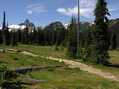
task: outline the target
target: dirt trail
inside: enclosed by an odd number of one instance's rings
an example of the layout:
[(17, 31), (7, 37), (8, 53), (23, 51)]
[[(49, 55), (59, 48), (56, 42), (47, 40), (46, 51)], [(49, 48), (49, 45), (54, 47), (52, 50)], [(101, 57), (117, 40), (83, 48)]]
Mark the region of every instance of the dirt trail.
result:
[(29, 55), (30, 56), (37, 57), (39, 55), (35, 55), (32, 53), (30, 53), (26, 51), (21, 51), (20, 54)]
[[(111, 79), (115, 81), (118, 81), (119, 83), (119, 76), (115, 76), (109, 73), (104, 72), (98, 69), (94, 68), (91, 66), (89, 66), (85, 64), (78, 62), (77, 62), (70, 60), (62, 59), (58, 58), (46, 57), (48, 59), (56, 60), (60, 62), (62, 61), (63, 62), (67, 65), (72, 68), (79, 67), (81, 70), (86, 71), (90, 73), (91, 73), (101, 76), (105, 78)], [(36, 57), (40, 55), (35, 55), (32, 53), (30, 53), (26, 51), (22, 51), (18, 53), (26, 55), (28, 55)], [(17, 52), (17, 50), (9, 49), (16, 52)]]
[(12, 49), (6, 49), (5, 52), (14, 53), (18, 53), (31, 56), (35, 57), (39, 56), (32, 53), (25, 51), (20, 51)]
[(106, 78), (111, 79), (115, 81), (119, 81), (119, 76), (115, 76), (109, 73), (104, 72), (98, 69), (94, 68), (91, 66), (89, 66), (85, 64), (78, 62), (77, 62), (70, 60), (62, 59), (58, 58), (46, 57), (46, 58), (54, 60), (62, 61), (67, 65), (72, 68), (79, 67), (81, 70), (89, 72), (103, 77)]

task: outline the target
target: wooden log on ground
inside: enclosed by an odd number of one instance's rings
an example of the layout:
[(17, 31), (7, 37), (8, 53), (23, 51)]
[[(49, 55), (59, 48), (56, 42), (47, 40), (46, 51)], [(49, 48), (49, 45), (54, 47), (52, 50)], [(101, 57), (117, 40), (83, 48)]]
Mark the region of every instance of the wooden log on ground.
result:
[(51, 66), (39, 67), (33, 67), (23, 68), (15, 69), (13, 70), (17, 73), (24, 74), (29, 71), (42, 69), (50, 68), (55, 67), (55, 68), (58, 67), (63, 67), (59, 65), (57, 66)]

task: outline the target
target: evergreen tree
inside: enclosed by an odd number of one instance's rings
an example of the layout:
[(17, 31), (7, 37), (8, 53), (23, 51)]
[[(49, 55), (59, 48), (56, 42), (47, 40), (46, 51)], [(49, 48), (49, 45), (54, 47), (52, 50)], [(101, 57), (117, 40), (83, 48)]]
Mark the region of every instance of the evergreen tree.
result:
[(116, 41), (116, 49), (119, 50), (119, 31), (117, 31), (117, 35), (116, 38), (117, 36)]
[(21, 87), (22, 82), (16, 79), (19, 77), (19, 74), (14, 72), (14, 71), (9, 69), (4, 65), (0, 65), (0, 89), (22, 89), (22, 85)]
[(24, 44), (25, 44), (25, 31), (23, 30), (21, 34), (21, 43)]
[(68, 57), (72, 58), (76, 58), (77, 48), (77, 27), (76, 20), (74, 16), (72, 16), (71, 24), (69, 25), (68, 30), (69, 30), (68, 34), (68, 38), (67, 49), (67, 53), (66, 53)]
[(54, 45), (56, 40), (56, 31), (54, 30), (52, 30), (52, 43), (50, 44)]
[(17, 46), (18, 44), (17, 45), (16, 34), (14, 30), (13, 32), (10, 33), (12, 33), (11, 36), (11, 45), (13, 46)]
[(35, 27), (32, 33), (32, 41), (31, 39), (32, 43), (33, 44), (35, 45), (37, 41), (37, 33), (35, 29)]
[(90, 45), (91, 43), (92, 38), (91, 40), (91, 34), (90, 30), (91, 29), (87, 30), (83, 33), (84, 34), (80, 36), (84, 38), (81, 40), (84, 40), (84, 42), (79, 42), (83, 44), (80, 46), (82, 46), (87, 49)]
[(0, 29), (0, 44), (4, 43), (3, 42), (3, 40), (2, 31)]
[(10, 33), (8, 27), (6, 27), (4, 28), (5, 40), (5, 45), (10, 45)]
[(3, 40), (3, 53), (4, 51), (6, 42), (5, 38), (6, 40), (5, 36), (5, 32), (6, 22), (6, 14), (4, 10), (3, 15), (3, 19), (2, 28)]
[(94, 23), (95, 21), (95, 25), (92, 31), (92, 34), (93, 42), (91, 46), (91, 61), (96, 63), (105, 64), (106, 64), (109, 58), (108, 50), (109, 46), (109, 42), (107, 32), (107, 26), (108, 18), (105, 16), (107, 15), (111, 16), (110, 15), (106, 6), (107, 6), (107, 4), (105, 0), (97, 0), (96, 8), (95, 8), (94, 12), (95, 18)]
[(25, 35), (25, 44), (28, 44), (28, 27), (26, 27), (24, 31)]
[(36, 40), (37, 45), (41, 45), (42, 40), (41, 37), (41, 30), (42, 29), (38, 28)]
[(21, 30), (19, 30), (16, 32), (16, 36), (17, 42), (21, 42)]

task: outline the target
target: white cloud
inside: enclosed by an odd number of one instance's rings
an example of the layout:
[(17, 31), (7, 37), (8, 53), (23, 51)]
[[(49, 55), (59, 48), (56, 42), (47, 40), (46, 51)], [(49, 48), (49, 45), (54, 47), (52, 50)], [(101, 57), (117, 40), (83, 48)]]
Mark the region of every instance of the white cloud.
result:
[[(80, 0), (80, 15), (88, 18), (93, 18), (94, 16), (93, 15), (93, 11), (95, 6), (96, 0)], [(57, 11), (62, 14), (64, 15), (71, 16), (73, 15), (71, 14), (73, 14), (77, 15), (78, 13), (78, 5), (77, 5), (73, 8), (58, 8)]]
[(32, 14), (34, 12), (39, 13), (43, 12), (47, 12), (45, 9), (46, 5), (43, 4), (45, 3), (36, 3), (31, 5), (30, 5), (25, 8), (27, 8), (27, 12), (28, 14)]
[(61, 12), (66, 12), (66, 11), (64, 8), (60, 8), (56, 11)]
[(32, 14), (32, 11), (28, 10), (27, 12), (28, 14)]
[[(97, 0), (80, 0), (80, 16), (82, 16), (88, 18), (94, 18), (94, 12), (92, 11), (94, 11)], [(108, 1), (108, 3), (107, 8), (108, 8), (111, 15), (111, 18), (109, 15), (109, 19), (111, 19), (118, 18), (119, 16), (119, 12), (118, 14), (119, 10), (119, 2), (113, 2), (113, 3), (110, 1)], [(72, 8), (64, 8), (62, 7), (61, 9), (61, 7), (57, 9), (57, 13), (58, 12), (64, 15), (68, 16), (72, 16), (72, 14), (73, 14), (77, 15), (78, 13), (78, 5), (77, 5)]]

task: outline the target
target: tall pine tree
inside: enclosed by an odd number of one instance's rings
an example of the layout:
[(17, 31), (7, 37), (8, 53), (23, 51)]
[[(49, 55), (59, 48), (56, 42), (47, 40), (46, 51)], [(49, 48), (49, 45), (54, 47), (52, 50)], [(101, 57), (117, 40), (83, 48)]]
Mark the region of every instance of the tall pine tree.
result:
[(95, 25), (92, 31), (92, 34), (93, 42), (91, 46), (91, 61), (96, 63), (99, 64), (106, 64), (109, 58), (108, 50), (109, 46), (109, 42), (107, 32), (107, 24), (108, 20), (107, 15), (111, 16), (110, 15), (109, 12), (106, 6), (107, 6), (107, 4), (106, 0), (97, 0), (96, 8), (95, 8), (94, 12), (95, 18), (94, 23), (95, 21)]
[(68, 36), (67, 49), (67, 53), (66, 53), (68, 57), (72, 58), (76, 58), (77, 48), (77, 27), (76, 20), (74, 16), (72, 16), (71, 24), (70, 24), (68, 28), (69, 32), (68, 30)]
[(18, 44), (17, 45), (16, 33), (17, 32), (13, 31), (11, 33), (11, 45), (13, 46), (17, 46)]
[(6, 14), (4, 10), (3, 14), (3, 18), (2, 29), (3, 41), (3, 53), (5, 49), (6, 39), (5, 34), (6, 22)]

